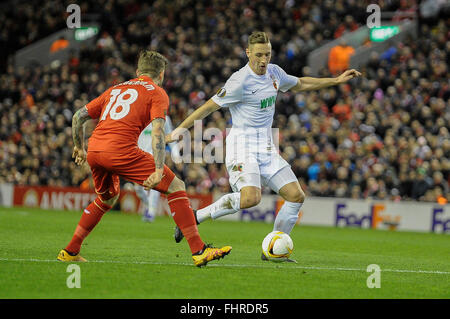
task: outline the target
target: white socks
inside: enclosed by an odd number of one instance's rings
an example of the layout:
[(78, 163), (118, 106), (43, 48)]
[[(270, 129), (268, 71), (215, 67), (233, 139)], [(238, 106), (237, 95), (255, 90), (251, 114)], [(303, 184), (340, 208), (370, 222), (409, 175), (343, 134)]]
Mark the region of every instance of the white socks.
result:
[[(223, 196), (218, 200), (212, 204), (204, 208), (197, 211), (197, 221), (200, 223), (209, 218), (216, 219), (226, 215), (235, 213), (240, 210), (240, 193), (231, 193)], [(299, 212), (303, 204), (294, 202), (285, 201), (285, 202), (276, 216), (273, 231), (281, 231), (288, 234), (291, 232), (298, 219)]]
[(160, 197), (160, 193), (157, 191), (153, 189), (151, 189), (148, 193), (147, 201), (148, 205), (148, 213), (149, 217), (155, 217), (159, 204)]
[(273, 231), (281, 231), (289, 235), (293, 228), (296, 223), (300, 209), (303, 203), (297, 203), (285, 201), (285, 202), (278, 213), (275, 219)]
[(204, 208), (197, 211), (197, 219), (199, 223), (200, 223), (209, 218), (216, 219), (222, 216), (235, 213), (240, 210), (240, 193), (231, 193), (223, 196), (218, 200), (212, 204)]
[(147, 203), (148, 205), (147, 198), (147, 193), (143, 187), (137, 184), (135, 184), (135, 191), (137, 195), (143, 203), (147, 209)]
[(136, 184), (135, 187), (135, 191), (138, 196), (146, 209), (147, 209), (147, 213), (144, 217), (155, 217), (158, 208), (160, 197), (160, 193), (152, 188), (150, 191), (145, 190), (142, 186)]

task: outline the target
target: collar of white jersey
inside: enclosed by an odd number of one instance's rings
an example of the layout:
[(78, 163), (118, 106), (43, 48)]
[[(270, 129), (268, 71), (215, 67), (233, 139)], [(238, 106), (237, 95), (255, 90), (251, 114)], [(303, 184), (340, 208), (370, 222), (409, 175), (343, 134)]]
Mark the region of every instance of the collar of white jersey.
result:
[(266, 69), (266, 73), (262, 75), (259, 75), (254, 72), (249, 65), (249, 61), (246, 65), (246, 69), (247, 67), (251, 75), (257, 78), (262, 79), (266, 77), (268, 73), (268, 68), (269, 64), (268, 64)]

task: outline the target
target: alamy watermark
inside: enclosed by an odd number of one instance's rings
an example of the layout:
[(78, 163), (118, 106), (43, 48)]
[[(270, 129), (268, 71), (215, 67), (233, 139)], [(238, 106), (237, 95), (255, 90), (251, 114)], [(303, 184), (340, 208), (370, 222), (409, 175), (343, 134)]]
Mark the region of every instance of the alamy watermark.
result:
[(368, 17), (366, 21), (366, 24), (369, 29), (376, 27), (380, 27), (381, 25), (381, 10), (378, 4), (371, 4), (369, 6), (368, 4), (366, 11), (367, 13), (371, 13)]
[(67, 278), (66, 280), (66, 284), (68, 288), (81, 288), (81, 270), (79, 265), (73, 264), (71, 264), (67, 266), (66, 272), (71, 273)]
[(81, 10), (79, 5), (75, 4), (71, 4), (67, 6), (66, 11), (68, 13), (72, 13), (67, 17), (66, 21), (66, 24), (69, 29), (80, 28), (81, 26)]
[(224, 130), (214, 127), (203, 129), (201, 120), (194, 121), (193, 137), (188, 129), (177, 130), (178, 134), (173, 136), (176, 142), (176, 147), (172, 148), (172, 159), (174, 163), (206, 163), (208, 164), (225, 162), (225, 153), (233, 157), (233, 159), (239, 162), (250, 162), (256, 159), (254, 154), (279, 154), (279, 142), (280, 136), (278, 128), (254, 128), (250, 127), (244, 128), (228, 128)]
[(367, 287), (371, 289), (374, 288), (381, 288), (381, 269), (379, 265), (375, 264), (370, 264), (369, 266), (368, 264), (366, 271), (373, 274), (369, 275), (366, 281)]

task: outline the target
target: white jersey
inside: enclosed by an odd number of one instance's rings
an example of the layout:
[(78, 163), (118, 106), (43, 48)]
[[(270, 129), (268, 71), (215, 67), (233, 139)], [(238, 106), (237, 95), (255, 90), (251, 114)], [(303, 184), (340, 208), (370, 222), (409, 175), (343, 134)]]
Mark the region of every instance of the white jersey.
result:
[[(150, 123), (141, 133), (138, 139), (138, 147), (143, 150), (151, 154), (152, 154), (153, 150), (152, 149), (152, 140), (151, 136), (152, 132), (152, 123)], [(171, 120), (169, 116), (166, 116), (164, 129), (166, 135), (173, 131)], [(169, 144), (169, 146), (171, 150), (173, 156), (178, 156), (180, 155), (176, 154), (178, 152), (177, 148), (177, 144), (178, 143), (174, 142)]]
[(266, 73), (263, 75), (257, 75), (250, 67), (248, 63), (229, 78), (224, 86), (211, 98), (215, 103), (222, 107), (229, 107), (232, 118), (232, 128), (227, 137), (227, 157), (229, 152), (233, 153), (242, 151), (242, 147), (248, 150), (258, 153), (265, 150), (273, 151), (273, 139), (271, 130), (275, 111), (275, 104), (279, 90), (285, 92), (294, 86), (298, 83), (298, 78), (287, 74), (280, 66), (273, 64), (268, 64)]
[(227, 81), (224, 87), (217, 92), (212, 98), (214, 102), (222, 107), (229, 107), (232, 116), (233, 128), (270, 128), (272, 125), (276, 99), (278, 90), (285, 92), (297, 84), (299, 78), (287, 74), (282, 68), (274, 64), (268, 64), (265, 75), (258, 75), (252, 71), (248, 63), (242, 68), (233, 74)]

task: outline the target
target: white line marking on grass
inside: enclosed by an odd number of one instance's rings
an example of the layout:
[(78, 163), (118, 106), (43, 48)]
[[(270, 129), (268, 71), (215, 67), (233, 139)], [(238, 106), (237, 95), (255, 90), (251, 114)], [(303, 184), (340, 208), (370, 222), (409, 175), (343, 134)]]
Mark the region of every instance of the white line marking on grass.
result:
[(17, 210), (6, 211), (0, 210), (0, 214), (7, 213), (11, 213), (23, 216), (27, 216), (30, 215), (30, 212), (27, 211)]
[[(139, 264), (146, 265), (171, 265), (194, 266), (192, 263), (176, 262), (160, 262), (138, 261), (124, 261), (102, 260), (91, 260), (87, 263), (99, 263), (122, 264), (128, 265), (132, 264), (139, 265)], [(316, 270), (341, 271), (357, 271), (366, 272), (366, 269), (356, 268), (330, 267), (302, 266), (298, 266), (290, 264), (285, 264), (290, 266), (286, 267), (287, 268)], [(261, 265), (249, 264), (245, 265), (239, 264), (208, 264), (208, 267), (221, 267), (244, 268), (266, 268), (268, 269), (279, 268), (280, 264), (269, 263), (265, 265)], [(437, 274), (450, 275), (449, 271), (420, 270), (412, 270), (390, 269), (381, 269), (382, 272), (412, 273)], [(32, 259), (18, 259), (0, 258), (0, 261), (21, 262), (60, 262), (56, 260)]]

